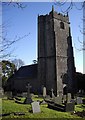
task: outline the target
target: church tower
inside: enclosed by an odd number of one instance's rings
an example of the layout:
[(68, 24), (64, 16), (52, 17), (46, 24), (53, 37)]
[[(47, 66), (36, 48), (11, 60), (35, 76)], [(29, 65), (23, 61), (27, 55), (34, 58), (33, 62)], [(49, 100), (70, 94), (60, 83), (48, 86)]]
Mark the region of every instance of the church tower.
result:
[(48, 94), (50, 94), (52, 88), (54, 90), (54, 94), (58, 96), (59, 94), (63, 94), (64, 93), (64, 89), (65, 87), (68, 92), (73, 92), (74, 80), (74, 73), (75, 69), (74, 64), (74, 58), (73, 53), (72, 40), (70, 30), (70, 26), (68, 14), (67, 15), (63, 15), (60, 13), (55, 12), (53, 7), (52, 6), (52, 10), (49, 14), (43, 15), (38, 16), (38, 78), (40, 86), (40, 91), (42, 91), (42, 87), (46, 87), (47, 93)]

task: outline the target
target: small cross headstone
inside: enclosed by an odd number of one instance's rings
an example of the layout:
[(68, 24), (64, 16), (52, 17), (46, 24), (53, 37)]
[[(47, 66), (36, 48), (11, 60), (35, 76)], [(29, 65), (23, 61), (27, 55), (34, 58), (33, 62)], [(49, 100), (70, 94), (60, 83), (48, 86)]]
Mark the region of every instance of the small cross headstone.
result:
[(28, 99), (31, 95), (30, 94), (30, 89), (31, 87), (29, 83), (28, 84), (26, 87), (27, 89), (27, 97)]
[(77, 97), (76, 100), (77, 104), (82, 104), (82, 98), (81, 97)]
[(34, 113), (40, 113), (41, 112), (39, 102), (34, 101), (34, 102), (31, 103), (32, 107), (33, 114)]
[(55, 96), (53, 92), (53, 89), (51, 89), (51, 95), (53, 99)]
[(27, 96), (24, 102), (26, 104), (30, 104), (32, 101), (30, 91), (30, 89), (31, 87), (29, 83), (27, 87), (26, 85), (27, 91)]
[(43, 87), (43, 97), (46, 97), (46, 87)]

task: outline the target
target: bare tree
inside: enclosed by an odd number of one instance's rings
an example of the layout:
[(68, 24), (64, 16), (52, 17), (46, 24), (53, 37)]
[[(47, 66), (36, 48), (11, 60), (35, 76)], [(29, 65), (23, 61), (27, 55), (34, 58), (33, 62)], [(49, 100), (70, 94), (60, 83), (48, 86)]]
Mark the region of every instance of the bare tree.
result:
[(9, 0), (9, 2), (3, 2), (3, 5), (12, 5), (13, 7), (17, 7), (21, 9), (24, 9), (27, 5), (28, 4), (24, 4), (21, 2), (17, 2), (13, 0)]
[[(6, 24), (7, 23), (2, 23), (0, 26), (0, 59), (5, 59), (3, 58), (11, 57), (11, 56), (13, 52), (13, 50), (12, 50), (8, 52), (8, 50), (12, 45), (25, 37), (27, 37), (29, 34), (22, 36), (21, 37), (15, 36), (15, 38), (11, 40), (8, 38), (7, 37)], [(13, 2), (13, 0), (9, 0), (9, 2), (2, 2), (3, 6), (7, 5), (7, 6), (11, 5), (9, 6), (17, 7), (23, 9), (27, 6), (26, 5), (22, 3), (18, 2)]]
[[(74, 6), (77, 10), (82, 10), (84, 7), (84, 2), (80, 2), (81, 6), (79, 8), (76, 3), (76, 2), (73, 1), (75, 0), (69, 0), (71, 1), (65, 0), (63, 0), (63, 3), (62, 1), (58, 2), (59, 1), (55, 0), (54, 4), (60, 7), (62, 12), (65, 13), (69, 12), (72, 8), (73, 9)], [(64, 6), (66, 7), (63, 7)]]
[(20, 67), (24, 65), (24, 61), (21, 59), (15, 59), (11, 61), (13, 62), (11, 63), (14, 63), (17, 69), (17, 71)]

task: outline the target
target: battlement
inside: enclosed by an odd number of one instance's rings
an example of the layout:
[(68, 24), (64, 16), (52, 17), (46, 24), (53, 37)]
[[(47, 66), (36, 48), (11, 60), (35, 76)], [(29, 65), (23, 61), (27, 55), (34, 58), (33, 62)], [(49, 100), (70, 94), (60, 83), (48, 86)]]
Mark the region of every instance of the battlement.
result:
[(57, 13), (56, 10), (55, 12), (53, 7), (52, 6), (52, 10), (49, 14), (37, 16), (39, 17), (39, 22), (41, 22), (42, 20), (42, 22), (47, 19), (47, 20), (54, 19), (52, 18), (57, 19), (61, 21), (66, 22), (69, 24), (70, 22), (69, 23), (69, 18), (68, 14), (66, 15), (60, 14), (62, 13)]

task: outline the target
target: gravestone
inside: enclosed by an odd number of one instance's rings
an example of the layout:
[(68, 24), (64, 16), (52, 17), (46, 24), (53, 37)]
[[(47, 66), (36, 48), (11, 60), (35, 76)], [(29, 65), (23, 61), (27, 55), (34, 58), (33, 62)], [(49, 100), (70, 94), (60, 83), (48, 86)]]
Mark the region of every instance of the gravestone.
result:
[(63, 95), (63, 103), (66, 103), (66, 95)]
[(34, 113), (40, 113), (41, 112), (39, 102), (34, 101), (34, 102), (31, 103), (32, 107), (33, 114)]
[(46, 99), (51, 99), (50, 95), (48, 95), (47, 94)]
[(79, 90), (79, 94), (81, 94), (81, 90)]
[(46, 87), (43, 87), (43, 97), (46, 97)]
[(78, 104), (82, 104), (82, 97), (77, 97), (76, 100), (77, 105)]
[(28, 96), (27, 95), (27, 92), (23, 92), (22, 95), (24, 97)]
[(55, 96), (53, 92), (53, 89), (51, 89), (51, 97), (54, 98)]
[(44, 101), (46, 100), (44, 100), (39, 103), (42, 105), (46, 104), (48, 103)]
[(59, 91), (59, 96), (62, 97), (63, 96), (62, 91)]
[(59, 97), (55, 97), (53, 100), (54, 103), (58, 104), (62, 104), (62, 97), (60, 95)]
[(68, 104), (71, 100), (71, 93), (67, 93), (67, 102)]
[(69, 102), (76, 104), (76, 99), (71, 99), (71, 101)]
[(68, 103), (66, 103), (65, 106), (65, 111), (67, 112), (71, 112), (75, 110), (75, 104), (70, 102)]
[(7, 99), (12, 99), (12, 92), (11, 91), (7, 91), (5, 94), (7, 97)]
[(0, 87), (0, 98), (3, 98), (4, 96), (4, 91), (2, 87)]
[(27, 96), (24, 102), (26, 104), (30, 104), (32, 101), (30, 91), (30, 89), (31, 87), (29, 83), (27, 87), (26, 85), (27, 89)]

